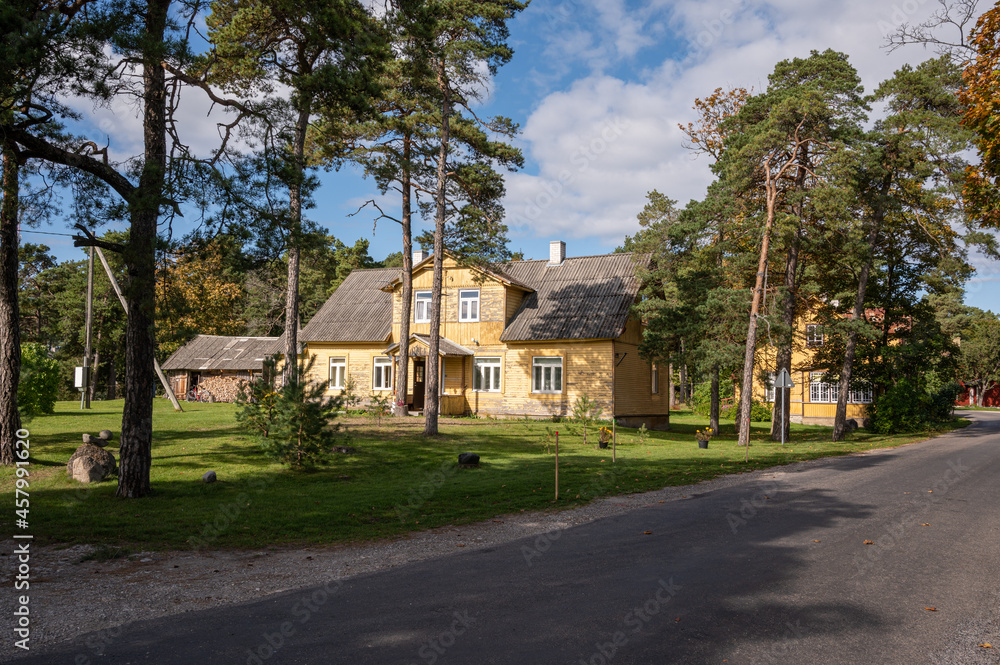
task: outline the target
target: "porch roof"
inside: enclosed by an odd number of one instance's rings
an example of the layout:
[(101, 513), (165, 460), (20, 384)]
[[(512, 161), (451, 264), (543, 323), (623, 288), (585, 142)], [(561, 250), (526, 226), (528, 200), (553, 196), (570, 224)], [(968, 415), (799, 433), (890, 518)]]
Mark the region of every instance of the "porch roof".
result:
[[(474, 355), (473, 351), (459, 344), (444, 337), (440, 337), (439, 356), (454, 356), (461, 357)], [(411, 355), (415, 357), (423, 357), (429, 354), (430, 347), (429, 335), (417, 334), (410, 335)], [(384, 353), (390, 355), (396, 355), (399, 350), (399, 343), (394, 343), (387, 348)], [(416, 349), (412, 347), (416, 344)]]

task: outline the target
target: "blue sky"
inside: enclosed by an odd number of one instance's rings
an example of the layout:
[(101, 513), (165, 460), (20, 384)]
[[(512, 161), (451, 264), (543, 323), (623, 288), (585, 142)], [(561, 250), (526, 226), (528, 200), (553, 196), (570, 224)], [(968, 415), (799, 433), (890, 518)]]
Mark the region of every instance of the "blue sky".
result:
[[(764, 3), (747, 0), (641, 0), (536, 0), (510, 24), (514, 59), (498, 72), (481, 111), (511, 117), (523, 130), (516, 142), (525, 155), (525, 169), (507, 177), (507, 218), (513, 250), (523, 251), (528, 258), (544, 258), (551, 240), (565, 240), (569, 257), (609, 252), (639, 227), (636, 218), (648, 192), (654, 188), (683, 203), (702, 197), (711, 179), (708, 160), (686, 151), (678, 124), (694, 120), (693, 99), (709, 95), (715, 88), (739, 86), (761, 90), (777, 61), (831, 48), (847, 53), (869, 91), (905, 62), (918, 63), (934, 54), (915, 45), (890, 53), (883, 47), (887, 33), (903, 22), (919, 23), (940, 7), (937, 0), (772, 0)], [(371, 255), (378, 259), (401, 248), (397, 225), (381, 221), (373, 233), (374, 215), (367, 210), (349, 218), (366, 200), (379, 197), (375, 185), (349, 166), (324, 175), (311, 217), (349, 245), (361, 237), (371, 240)], [(133, 154), (142, 139), (133, 108), (124, 106), (107, 109), (85, 109), (93, 126), (108, 134), (114, 154)], [(1000, 271), (994, 263), (976, 258), (977, 274), (969, 285), (966, 303), (1000, 312)], [(197, 100), (184, 110), (194, 136), (192, 143), (215, 140), (214, 119), (206, 117), (207, 106)], [(65, 238), (45, 237), (60, 258), (78, 258)], [(383, 204), (398, 207), (395, 197), (387, 197)], [(26, 236), (26, 241), (39, 242), (43, 236)], [(56, 223), (52, 231), (65, 231)]]

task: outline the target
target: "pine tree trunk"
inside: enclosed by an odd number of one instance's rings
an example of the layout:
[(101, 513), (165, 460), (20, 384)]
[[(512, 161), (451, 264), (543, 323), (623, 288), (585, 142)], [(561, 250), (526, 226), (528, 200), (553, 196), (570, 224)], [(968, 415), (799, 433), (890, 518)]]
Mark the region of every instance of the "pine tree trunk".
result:
[[(155, 245), (159, 207), (162, 201), (166, 159), (166, 92), (164, 74), (156, 49), (150, 48), (143, 61), (144, 92), (143, 117), (145, 156), (138, 187), (130, 204), (130, 233), (125, 255), (129, 276), (126, 292), (128, 307), (125, 347), (126, 370), (125, 377), (125, 400), (120, 440), (120, 454), (117, 496), (125, 498), (138, 498), (150, 494), (150, 481), (152, 430), (152, 411), (155, 387), (154, 361), (155, 279)], [(162, 44), (170, 0), (149, 0), (146, 11), (144, 38), (152, 44)]]
[(15, 446), (21, 421), (18, 409), (17, 392), (21, 363), (18, 290), (18, 221), (19, 199), (19, 167), (18, 158), (14, 150), (4, 143), (2, 157), (2, 184), (3, 198), (0, 210), (0, 465), (12, 465), (15, 461)]
[(292, 182), (289, 183), (289, 198), (290, 218), (288, 260), (288, 274), (285, 304), (285, 344), (284, 385), (297, 380), (298, 364), (298, 343), (297, 338), (299, 314), (299, 286), (301, 250), (302, 189), (305, 169), (304, 153), (310, 113), (310, 103), (308, 99), (303, 99), (300, 104), (293, 140), (292, 152), (293, 166)]
[(438, 435), (440, 360), (439, 355), (443, 276), (443, 240), (445, 227), (447, 164), (449, 141), (449, 124), (451, 112), (450, 95), (450, 84), (446, 76), (443, 58), (439, 63), (438, 82), (442, 95), (441, 141), (437, 167), (437, 180), (432, 294), (429, 348), (426, 371), (425, 398), (425, 435)]
[[(784, 280), (784, 290), (781, 316), (782, 326), (785, 331), (776, 357), (776, 375), (784, 369), (791, 375), (793, 334), (796, 315), (796, 279), (802, 227), (801, 222), (792, 239), (786, 260), (786, 268)], [(772, 414), (771, 433), (771, 441), (788, 441), (790, 433), (790, 420), (787, 416), (790, 409), (790, 389), (775, 390), (775, 400)], [(799, 212), (801, 221), (801, 209)]]
[[(681, 401), (686, 407), (690, 402), (689, 398), (688, 385), (687, 367), (686, 363), (682, 363), (680, 369), (680, 374), (679, 381), (680, 385)], [(683, 343), (682, 345), (682, 352), (683, 350)]]
[[(853, 327), (848, 336), (845, 348), (845, 355), (841, 370), (832, 441), (839, 441), (844, 438), (846, 430), (846, 409), (853, 372), (853, 364), (856, 354), (857, 332)], [(878, 206), (873, 217), (873, 224), (867, 239), (869, 255), (860, 273), (854, 306), (852, 312), (852, 321), (858, 321), (863, 316), (867, 285), (880, 230), (884, 217), (884, 211), (882, 207)], [(882, 184), (882, 196), (888, 195), (891, 184), (891, 178), (887, 175)]]
[(402, 197), (403, 266), (402, 282), (399, 350), (396, 383), (396, 395), (395, 416), (404, 416), (408, 414), (407, 402), (410, 324), (413, 297), (412, 278), (413, 260), (412, 262), (411, 193), (410, 161), (412, 157), (411, 139), (407, 134), (403, 140), (402, 173), (401, 183)]
[(763, 294), (764, 279), (767, 271), (769, 248), (774, 219), (777, 194), (776, 185), (769, 182), (767, 194), (767, 217), (761, 247), (751, 306), (745, 350), (744, 363), (739, 406), (736, 425), (739, 434), (738, 445), (749, 446), (749, 437), (754, 365), (758, 322), (757, 319)]

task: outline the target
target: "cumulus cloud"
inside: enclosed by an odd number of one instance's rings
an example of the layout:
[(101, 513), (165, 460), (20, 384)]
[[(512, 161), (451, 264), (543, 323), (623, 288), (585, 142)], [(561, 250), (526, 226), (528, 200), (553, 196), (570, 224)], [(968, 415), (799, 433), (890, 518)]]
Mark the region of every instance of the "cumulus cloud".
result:
[[(569, 22), (563, 40), (549, 46), (566, 52), (572, 43), (591, 71), (540, 99), (524, 123), (522, 146), (534, 169), (508, 178), (508, 221), (520, 243), (558, 237), (578, 240), (580, 246), (599, 252), (615, 246), (639, 227), (635, 217), (645, 203), (647, 192), (654, 188), (683, 203), (702, 197), (712, 178), (707, 157), (697, 158), (683, 147), (684, 137), (677, 126), (694, 120), (693, 101), (720, 87), (766, 88), (768, 75), (778, 61), (829, 48), (847, 53), (869, 92), (904, 62), (918, 63), (934, 54), (915, 45), (890, 53), (883, 47), (885, 34), (904, 22), (921, 22), (938, 6), (934, 0), (850, 0), (843, 2), (776, 0), (761, 3), (738, 0), (706, 3), (695, 0), (652, 0), (637, 8), (610, 1), (600, 10), (616, 29), (604, 23)], [(590, 6), (579, 0), (574, 4), (581, 9)], [(651, 35), (666, 28), (670, 35)], [(626, 64), (610, 72), (613, 63)]]

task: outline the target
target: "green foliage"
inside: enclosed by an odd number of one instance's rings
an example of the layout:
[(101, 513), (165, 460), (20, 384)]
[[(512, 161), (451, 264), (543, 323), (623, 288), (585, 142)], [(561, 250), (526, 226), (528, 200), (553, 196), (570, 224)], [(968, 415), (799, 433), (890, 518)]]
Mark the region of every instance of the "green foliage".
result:
[(45, 347), (40, 344), (29, 343), (21, 345), (21, 372), (17, 390), (18, 407), (23, 419), (28, 420), (36, 416), (53, 413), (59, 389), (60, 379), (60, 370), (59, 363), (48, 357)]
[(590, 399), (586, 393), (581, 393), (574, 403), (572, 410), (572, 418), (580, 424), (585, 445), (587, 442), (587, 429), (594, 421), (599, 419), (603, 409), (596, 401)]
[(263, 360), (263, 373), (257, 378), (248, 382), (242, 382), (239, 386), (235, 400), (236, 407), (235, 418), (245, 430), (252, 434), (268, 437), (273, 425), (275, 405), (277, 396), (274, 385), (275, 370), (277, 355)]
[(381, 422), (383, 418), (392, 414), (392, 406), (394, 394), (390, 392), (383, 392), (378, 394), (373, 394), (370, 400), (370, 404), (369, 413), (376, 425), (381, 427)]
[(345, 382), (345, 386), (340, 393), (340, 397), (344, 408), (348, 414), (352, 414), (356, 412), (362, 398), (360, 396), (357, 391), (357, 382), (351, 375), (347, 375)]
[(646, 427), (644, 421), (636, 432), (637, 437), (639, 445), (641, 446), (646, 444), (649, 437), (649, 431)]
[(306, 363), (301, 363), (298, 374), (299, 380), (290, 381), (278, 391), (275, 399), (270, 434), (260, 440), (261, 447), (267, 455), (283, 463), (297, 467), (312, 466), (325, 463), (336, 440), (336, 432), (332, 422), (342, 406), (342, 398), (325, 398), (326, 385), (322, 382), (309, 383), (307, 379), (315, 358)]
[(880, 434), (890, 434), (916, 431), (931, 425), (950, 420), (956, 399), (961, 389), (958, 384), (952, 383), (944, 385), (932, 392), (907, 379), (903, 379), (891, 387), (870, 405), (871, 429)]

